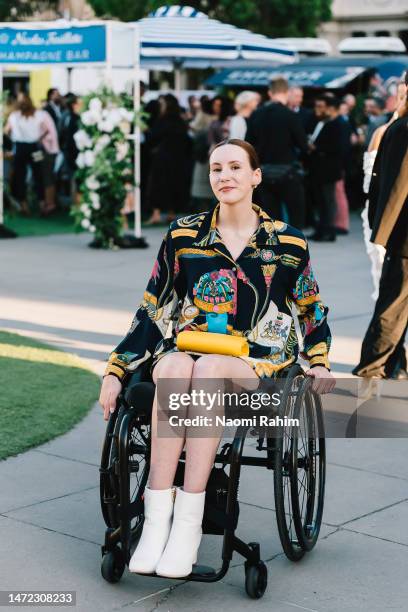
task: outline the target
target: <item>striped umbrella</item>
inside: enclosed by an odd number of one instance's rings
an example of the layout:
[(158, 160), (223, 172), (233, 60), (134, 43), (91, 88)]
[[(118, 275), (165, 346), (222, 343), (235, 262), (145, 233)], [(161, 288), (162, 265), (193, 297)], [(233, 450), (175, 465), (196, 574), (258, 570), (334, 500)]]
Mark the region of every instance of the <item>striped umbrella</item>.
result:
[(297, 52), (288, 45), (275, 43), (273, 39), (215, 20), (189, 6), (175, 6), (162, 6), (147, 17), (138, 21), (140, 32), (141, 63), (145, 67), (160, 63), (169, 65), (175, 69), (185, 67), (220, 66), (238, 60), (244, 65), (252, 61), (274, 63), (292, 63), (298, 60)]

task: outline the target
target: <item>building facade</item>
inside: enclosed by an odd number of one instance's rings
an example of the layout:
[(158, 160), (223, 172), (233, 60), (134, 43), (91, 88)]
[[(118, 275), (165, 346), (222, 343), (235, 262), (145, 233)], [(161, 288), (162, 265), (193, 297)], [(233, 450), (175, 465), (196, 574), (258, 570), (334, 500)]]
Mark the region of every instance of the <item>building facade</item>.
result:
[(401, 38), (408, 49), (408, 0), (334, 0), (332, 6), (333, 20), (321, 25), (319, 35), (329, 40), (335, 50), (342, 39), (354, 36), (395, 36)]

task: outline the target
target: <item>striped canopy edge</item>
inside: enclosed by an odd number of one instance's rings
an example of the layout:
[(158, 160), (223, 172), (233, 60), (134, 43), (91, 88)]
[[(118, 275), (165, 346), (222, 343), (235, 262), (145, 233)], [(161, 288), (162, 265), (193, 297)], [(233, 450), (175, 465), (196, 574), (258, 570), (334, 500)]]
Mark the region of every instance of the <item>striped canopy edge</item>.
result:
[(163, 6), (148, 14), (149, 17), (178, 17), (201, 18), (209, 18), (206, 14), (197, 10), (190, 6), (172, 5), (174, 6)]

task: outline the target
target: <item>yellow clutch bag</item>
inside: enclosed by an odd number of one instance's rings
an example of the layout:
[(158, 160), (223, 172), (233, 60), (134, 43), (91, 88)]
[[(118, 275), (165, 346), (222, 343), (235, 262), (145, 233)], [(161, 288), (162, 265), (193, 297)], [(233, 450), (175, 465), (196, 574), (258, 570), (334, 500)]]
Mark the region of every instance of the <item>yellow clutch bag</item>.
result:
[(234, 356), (249, 356), (249, 347), (246, 337), (234, 336), (221, 333), (194, 331), (182, 331), (177, 336), (177, 348), (181, 351), (191, 351), (214, 354), (218, 354)]

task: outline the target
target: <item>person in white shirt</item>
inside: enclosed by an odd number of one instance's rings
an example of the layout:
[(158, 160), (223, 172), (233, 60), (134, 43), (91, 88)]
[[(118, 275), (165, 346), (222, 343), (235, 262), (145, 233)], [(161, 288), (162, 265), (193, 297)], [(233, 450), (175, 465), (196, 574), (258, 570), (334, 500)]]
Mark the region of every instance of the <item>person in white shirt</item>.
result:
[(44, 155), (40, 143), (47, 132), (43, 120), (43, 112), (35, 108), (30, 97), (23, 92), (18, 98), (15, 109), (9, 116), (5, 128), (5, 133), (10, 135), (13, 145), (14, 158), (11, 185), (12, 194), (21, 205), (21, 213), (27, 216), (30, 212), (26, 199), (26, 192), (27, 170), (31, 166), (35, 191), (41, 208), (44, 196), (43, 175), (43, 163)]
[(42, 166), (43, 174), (44, 198), (44, 207), (41, 212), (42, 216), (48, 216), (57, 210), (56, 201), (56, 180), (55, 165), (57, 156), (60, 151), (57, 131), (53, 119), (46, 111), (42, 111), (42, 123), (44, 136), (42, 138), (41, 143), (43, 148), (44, 158)]
[(230, 129), (229, 138), (237, 138), (245, 141), (245, 137), (247, 129), (247, 120), (260, 103), (261, 97), (257, 92), (251, 91), (243, 91), (236, 97), (234, 106), (237, 114), (232, 117), (230, 123)]

